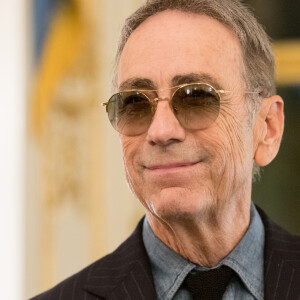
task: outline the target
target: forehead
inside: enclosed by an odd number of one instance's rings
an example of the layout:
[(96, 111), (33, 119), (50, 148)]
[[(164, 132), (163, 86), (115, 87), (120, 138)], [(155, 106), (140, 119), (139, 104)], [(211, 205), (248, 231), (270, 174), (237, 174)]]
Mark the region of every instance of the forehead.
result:
[(173, 78), (179, 75), (192, 73), (197, 74), (205, 74), (219, 82), (221, 86), (232, 87), (240, 83), (242, 76), (242, 57), (240, 44), (238, 40), (229, 28), (212, 18), (205, 15), (200, 15), (172, 10), (168, 10), (157, 14), (149, 18), (140, 25), (131, 35), (126, 43), (120, 59), (118, 71), (118, 87), (124, 82), (136, 78), (145, 78), (151, 80), (157, 87), (162, 88), (170, 86)]

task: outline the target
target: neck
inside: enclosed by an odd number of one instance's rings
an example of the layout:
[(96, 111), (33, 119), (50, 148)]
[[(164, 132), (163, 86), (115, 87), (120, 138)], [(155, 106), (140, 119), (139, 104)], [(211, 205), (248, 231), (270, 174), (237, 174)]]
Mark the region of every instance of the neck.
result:
[(207, 267), (212, 267), (216, 265), (235, 248), (246, 232), (250, 223), (250, 200), (247, 206), (244, 204), (240, 207), (235, 207), (231, 205), (229, 210), (227, 206), (226, 209), (206, 212), (196, 217), (187, 218), (185, 217), (181, 218), (177, 216), (176, 219), (172, 218), (161, 218), (152, 214), (148, 213), (147, 218), (152, 229), (155, 235), (171, 249), (188, 260), (196, 264)]

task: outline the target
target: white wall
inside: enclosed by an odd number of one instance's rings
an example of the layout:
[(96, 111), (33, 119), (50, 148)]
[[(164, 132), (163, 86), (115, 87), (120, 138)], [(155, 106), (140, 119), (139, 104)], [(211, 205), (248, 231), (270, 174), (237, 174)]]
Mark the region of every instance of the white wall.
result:
[(25, 129), (25, 110), (26, 90), (25, 86), (26, 46), (26, 12), (25, 1), (19, 0), (11, 0), (7, 1), (0, 1), (0, 119), (0, 267), (1, 299), (17, 300), (23, 298), (23, 265), (24, 249), (23, 245), (24, 227), (24, 194), (23, 179), (24, 175)]

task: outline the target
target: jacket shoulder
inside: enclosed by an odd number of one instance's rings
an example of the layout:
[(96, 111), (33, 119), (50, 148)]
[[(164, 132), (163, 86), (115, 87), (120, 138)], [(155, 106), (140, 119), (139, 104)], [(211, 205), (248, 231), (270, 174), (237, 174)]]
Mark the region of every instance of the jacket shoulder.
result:
[(116, 250), (93, 263), (77, 273), (68, 278), (49, 290), (30, 299), (33, 300), (76, 299), (84, 299), (86, 300), (99, 299), (99, 294), (96, 290), (97, 298), (95, 298), (95, 291), (88, 286), (103, 286), (105, 293), (109, 292), (111, 286), (116, 286), (120, 278), (120, 274), (127, 274), (131, 267), (137, 260), (141, 260), (142, 264), (147, 265), (146, 269), (151, 268), (146, 264), (148, 263), (142, 239), (142, 228), (143, 218), (139, 223), (134, 231), (129, 238), (122, 243)]
[(300, 237), (291, 234), (268, 218), (266, 214), (262, 210), (258, 208), (260, 214), (265, 228), (265, 262), (264, 266), (265, 278), (265, 300), (273, 299), (278, 300), (300, 299), (300, 288), (299, 284), (300, 280)]
[[(100, 299), (98, 298), (93, 298), (91, 294), (91, 298), (86, 298), (86, 293), (83, 288), (86, 282), (89, 277), (94, 271), (96, 269), (101, 265), (102, 261), (106, 259), (106, 257), (103, 257), (80, 271), (64, 280), (52, 288), (47, 291), (40, 294), (30, 299), (31, 300), (41, 300), (73, 299)], [(73, 297), (74, 294), (77, 297)]]

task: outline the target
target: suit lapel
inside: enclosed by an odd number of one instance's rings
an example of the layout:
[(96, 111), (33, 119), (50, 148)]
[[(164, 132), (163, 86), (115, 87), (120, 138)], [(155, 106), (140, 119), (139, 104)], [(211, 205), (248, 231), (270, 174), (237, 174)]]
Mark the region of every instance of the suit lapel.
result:
[(149, 300), (156, 299), (156, 295), (153, 284), (143, 265), (139, 262), (136, 262), (130, 271), (130, 272), (116, 287), (112, 292), (110, 297), (108, 299), (149, 299)]
[(289, 300), (300, 299), (300, 238), (290, 234), (270, 220), (261, 209), (257, 208), (260, 214), (264, 223), (266, 236), (265, 241), (265, 300)]
[(105, 299), (140, 299), (151, 300), (156, 299), (156, 294), (153, 282), (150, 263), (142, 240), (142, 228), (143, 220), (141, 220), (133, 233), (116, 251), (102, 259), (95, 266), (91, 272), (85, 286), (85, 290), (93, 294), (101, 297)]

